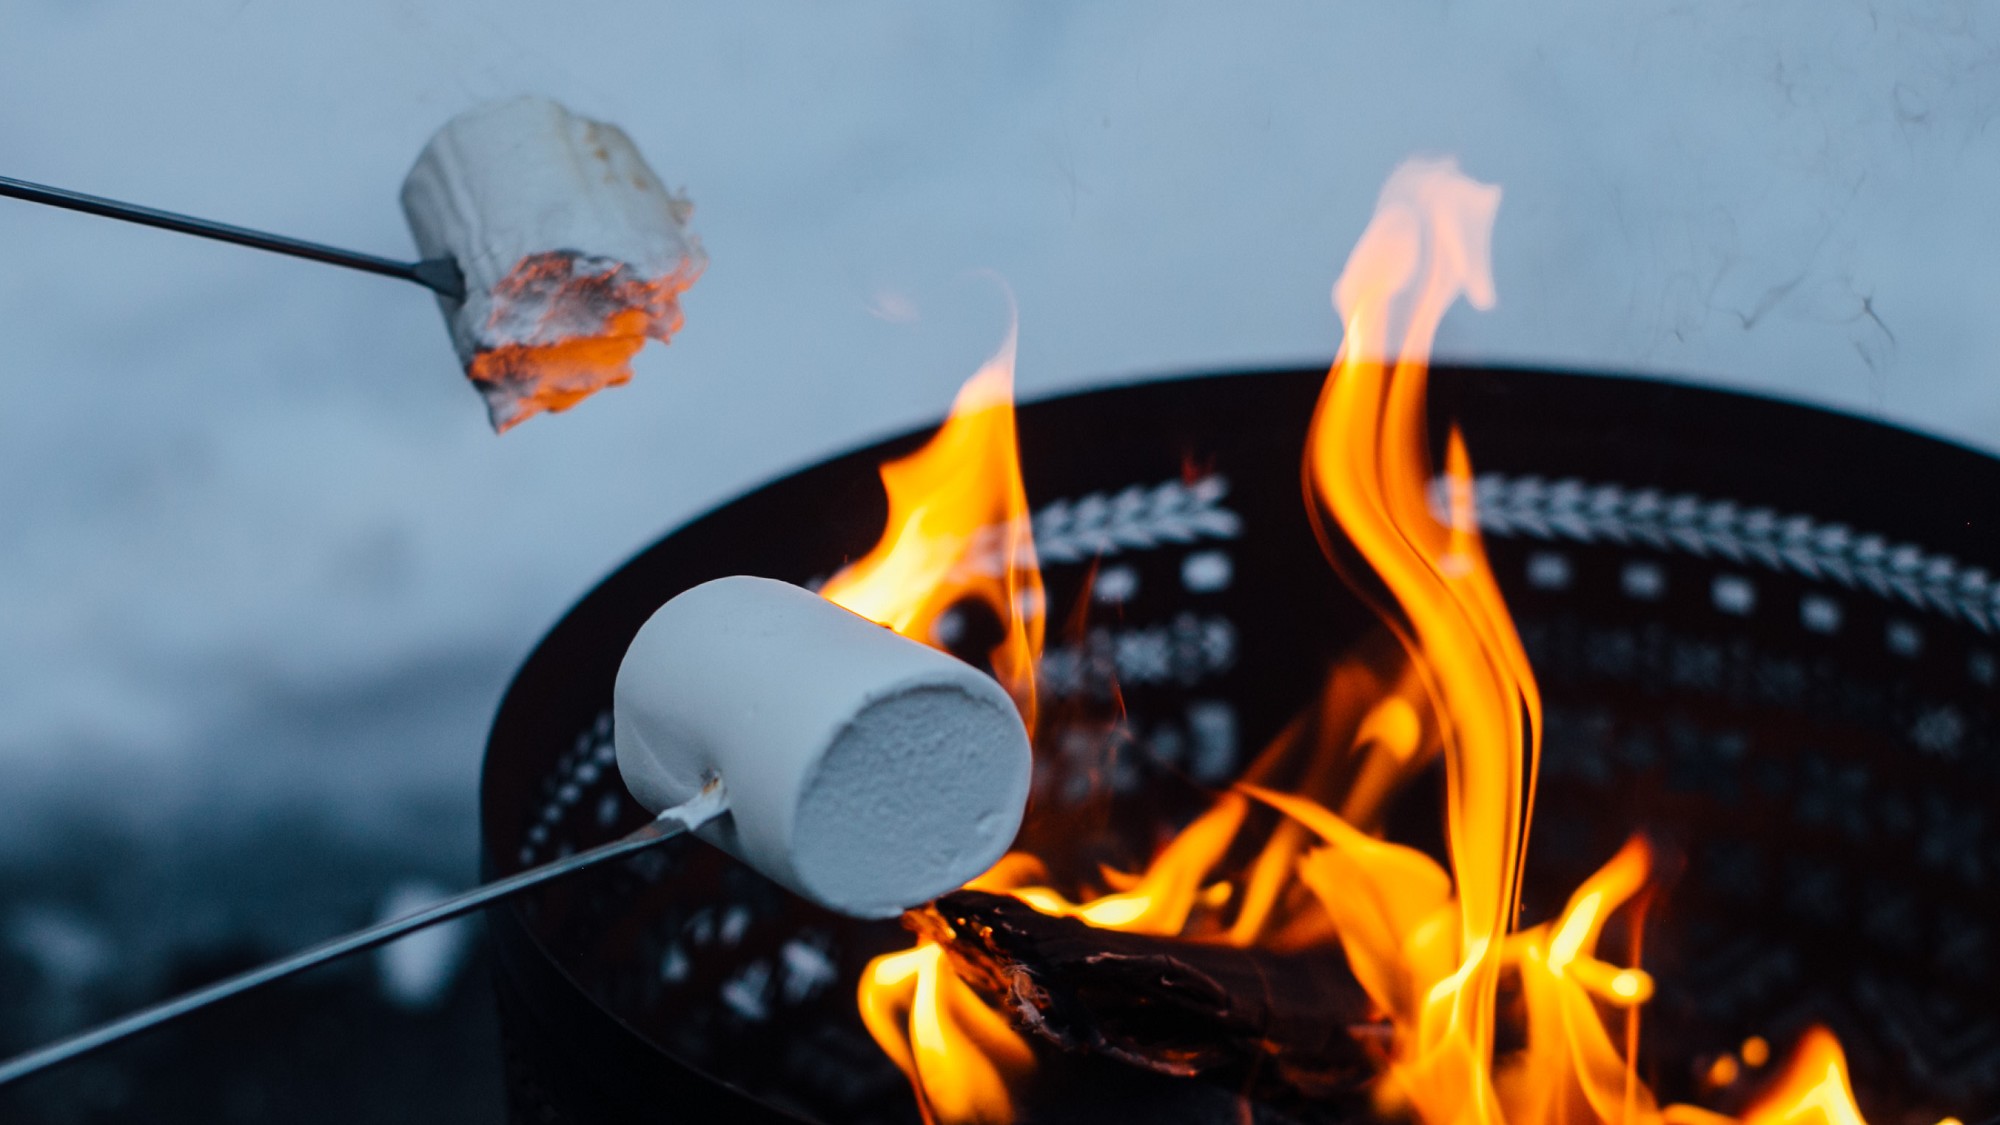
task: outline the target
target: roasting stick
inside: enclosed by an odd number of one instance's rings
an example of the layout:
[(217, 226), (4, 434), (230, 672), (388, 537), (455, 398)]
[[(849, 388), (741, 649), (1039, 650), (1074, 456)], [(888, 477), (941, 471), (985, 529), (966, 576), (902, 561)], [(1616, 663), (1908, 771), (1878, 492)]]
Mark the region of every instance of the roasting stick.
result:
[(415, 282), (452, 301), (465, 299), (464, 281), (457, 263), (449, 257), (428, 259), (411, 263), (240, 227), (26, 181), (0, 176), (0, 195), (270, 251)]
[(503, 431), (538, 413), (563, 411), (601, 389), (630, 381), (632, 360), (650, 338), (666, 343), (683, 325), (680, 296), (703, 273), (707, 258), (688, 226), (692, 203), (666, 187), (622, 129), (583, 117), (546, 98), (522, 97), (476, 107), (453, 118), (430, 139), (403, 183), (400, 202), (421, 260), (406, 262), (0, 176), (2, 195), (413, 281), (434, 291), (462, 368), (484, 399), (494, 430)]
[(640, 828), (619, 839), (469, 890), (417, 911), (320, 944), (284, 958), (206, 986), (0, 1063), (0, 1088), (236, 996), (355, 953), (381, 946), (418, 930), (451, 920), (530, 888), (641, 851), (684, 834), (726, 811), (726, 798), (718, 782), (701, 791), (694, 799), (665, 811)]
[(793, 585), (740, 575), (704, 583), (670, 600), (640, 628), (622, 660), (614, 686), (614, 739), (621, 779), (656, 819), (622, 839), (507, 877), (405, 916), (356, 932), (0, 1063), (1, 1087), (231, 997), (477, 909), (525, 889), (631, 854), (692, 830), (808, 900), (853, 917), (888, 918), (963, 885), (1000, 859), (1021, 824), (1033, 767), (1028, 735), (1012, 698), (990, 676)]

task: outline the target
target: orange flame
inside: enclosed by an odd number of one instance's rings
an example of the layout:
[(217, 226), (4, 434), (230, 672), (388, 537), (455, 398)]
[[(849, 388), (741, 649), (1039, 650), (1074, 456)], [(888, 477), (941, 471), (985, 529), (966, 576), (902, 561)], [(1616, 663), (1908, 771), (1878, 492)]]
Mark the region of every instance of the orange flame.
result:
[(870, 1033), (911, 1080), (927, 1120), (1002, 1125), (1014, 1119), (1007, 1079), (1032, 1067), (1032, 1053), (1024, 1040), (950, 969), (938, 944), (926, 942), (912, 949), (874, 959), (865, 969), (858, 995), (861, 1016)]
[(1735, 1119), (1688, 1105), (1667, 1106), (1660, 1117), (1665, 1125), (1865, 1125), (1853, 1096), (1845, 1056), (1835, 1036), (1824, 1027), (1813, 1026), (1803, 1034), (1783, 1074), (1772, 1083), (1741, 1118)]
[(1578, 887), (1558, 919), (1509, 938), (1508, 961), (1517, 969), (1527, 1009), (1527, 1048), (1506, 1077), (1502, 1097), (1512, 1120), (1539, 1122), (1578, 1121), (1647, 1121), (1657, 1117), (1653, 1094), (1638, 1082), (1631, 1064), (1629, 1040), (1621, 1047), (1598, 1012), (1600, 1005), (1631, 1009), (1651, 998), (1654, 982), (1643, 970), (1612, 966), (1596, 958), (1596, 945), (1609, 915), (1645, 887), (1651, 864), (1650, 848), (1635, 837), (1605, 866)]
[[(1473, 514), (1470, 459), (1456, 429), (1446, 439), (1444, 511), (1434, 514), (1425, 409), (1429, 353), (1442, 314), (1461, 295), (1481, 309), (1494, 303), (1488, 248), (1500, 191), (1465, 177), (1451, 161), (1412, 160), (1396, 170), (1334, 293), (1347, 333), (1312, 422), (1306, 464), (1307, 487), (1346, 536), (1344, 548), (1322, 522), (1317, 528), (1331, 558), (1401, 640), (1438, 716), (1446, 778), (1449, 876), (1423, 854), (1368, 836), (1312, 802), (1258, 790), (1252, 793), (1312, 829), (1326, 844), (1299, 863), (1299, 876), (1331, 915), (1352, 968), (1395, 1027), (1393, 1055), (1377, 1089), (1378, 1106), (1434, 1125), (1662, 1121), (1662, 1112), (1635, 1074), (1636, 1017), (1627, 1021), (1622, 1048), (1606, 1024), (1604, 1008), (1633, 1010), (1653, 994), (1649, 974), (1600, 961), (1595, 950), (1609, 916), (1646, 887), (1651, 850), (1637, 838), (1577, 889), (1556, 921), (1512, 934), (1540, 749), (1539, 691), (1485, 555)], [(1758, 1125), (1860, 1123), (1836, 1043), (1824, 1032), (1809, 1036), (1790, 1079), (1744, 1121)], [(1526, 1008), (1525, 1047), (1504, 1060), (1495, 1060), (1496, 992), (1503, 973), (1519, 978)], [(1349, 547), (1366, 566), (1358, 576), (1342, 560)]]
[(935, 644), (934, 628), (947, 610), (970, 597), (985, 603), (1005, 625), (1005, 636), (990, 655), (995, 675), (1015, 694), (1032, 732), (1035, 719), (1034, 674), (1044, 634), (1043, 589), (1034, 551), (1030, 511), (1022, 481), (1013, 404), (1015, 332), (1011, 327), (1002, 348), (962, 387), (943, 426), (921, 449), (879, 469), (890, 506), (884, 532), (870, 552), (834, 575), (819, 591), (827, 599), (912, 638)]
[[(921, 449), (880, 468), (889, 508), (883, 535), (867, 554), (834, 575), (820, 590), (823, 597), (914, 639), (935, 644), (939, 619), (967, 598), (983, 602), (1005, 625), (1005, 634), (989, 656), (996, 677), (1012, 691), (1032, 732), (1036, 715), (1035, 671), (1044, 639), (1043, 590), (1032, 539), (1031, 515), (1020, 470), (1013, 402), (1015, 334), (1011, 327), (1002, 348), (960, 389), (945, 423)], [(871, 1034), (910, 1079), (927, 1120), (1000, 1125), (1013, 1117), (1006, 1079), (1032, 1066), (1027, 1042), (944, 964), (940, 947), (928, 941), (911, 950), (874, 959), (864, 972), (857, 996), (862, 1016)]]
[[(1346, 337), (1314, 412), (1303, 466), (1309, 510), (1328, 558), (1401, 643), (1401, 664), (1359, 654), (1332, 670), (1317, 711), (1292, 724), (1247, 770), (1242, 781), (1181, 830), (1141, 872), (1101, 871), (1103, 888), (1055, 889), (1040, 858), (1013, 852), (970, 886), (1015, 896), (1043, 913), (1077, 918), (1095, 927), (1241, 946), (1336, 946), (1392, 1032), (1373, 1092), (1380, 1113), (1436, 1125), (1861, 1125), (1837, 1042), (1821, 1029), (1807, 1034), (1787, 1072), (1741, 1120), (1685, 1105), (1661, 1106), (1637, 1076), (1638, 1012), (1655, 990), (1649, 973), (1602, 959), (1597, 948), (1612, 917), (1624, 909), (1635, 963), (1652, 853), (1638, 837), (1577, 888), (1556, 919), (1514, 931), (1540, 752), (1540, 693), (1476, 531), (1468, 451), (1455, 429), (1445, 441), (1442, 503), (1435, 507), (1425, 399), (1431, 344), (1444, 313), (1460, 296), (1482, 309), (1495, 303), (1488, 253), (1500, 189), (1466, 178), (1450, 160), (1413, 160), (1396, 170), (1334, 291)], [(1033, 1066), (1025, 1040), (953, 971), (941, 948), (929, 942), (871, 963), (860, 992), (868, 1028), (911, 1080), (928, 1121), (1011, 1122), (1009, 1079)], [(892, 483), (891, 531), (860, 565), (908, 632), (970, 587), (945, 595), (935, 575), (958, 572), (958, 562), (889, 565), (919, 499), (898, 504)], [(1381, 838), (1382, 815), (1391, 797), (1442, 756), (1449, 868), (1421, 851)], [(1501, 981), (1519, 981), (1522, 1046), (1499, 1049)], [(977, 589), (995, 607), (1019, 606), (1019, 584)], [(967, 483), (940, 471), (928, 485), (940, 496)], [(1761, 1066), (1769, 1047), (1760, 1040), (1745, 1043), (1744, 1062)], [(954, 543), (973, 532), (952, 523)]]
[(1834, 1034), (1822, 1027), (1812, 1027), (1801, 1038), (1786, 1072), (1768, 1092), (1743, 1116), (1744, 1125), (1865, 1125), (1853, 1097), (1844, 1054)]
[(1430, 510), (1431, 466), (1425, 418), (1427, 363), (1436, 329), (1446, 309), (1462, 294), (1482, 308), (1494, 300), (1487, 252), (1500, 189), (1468, 179), (1449, 161), (1415, 161), (1396, 169), (1334, 292), (1347, 332), (1308, 433), (1307, 484), (1388, 594), (1381, 615), (1404, 643), (1440, 717), (1446, 775), (1448, 843), (1456, 900), (1452, 930), (1427, 935), (1426, 949), (1451, 971), (1412, 976), (1407, 1008), (1389, 1010), (1400, 1034), (1387, 1081), (1424, 1121), (1491, 1122), (1500, 1115), (1490, 1076), (1501, 944), (1515, 912), (1524, 844), (1530, 776), (1539, 755), (1539, 695), (1470, 516), (1469, 465), (1455, 433), (1446, 459), (1452, 499), (1443, 523)]

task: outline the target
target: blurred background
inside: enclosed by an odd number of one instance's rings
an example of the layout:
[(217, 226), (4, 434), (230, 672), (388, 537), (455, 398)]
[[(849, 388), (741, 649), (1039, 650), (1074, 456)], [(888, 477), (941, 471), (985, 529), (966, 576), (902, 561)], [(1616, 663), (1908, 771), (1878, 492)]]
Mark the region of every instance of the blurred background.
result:
[[(667, 183), (687, 188), (712, 267), (686, 299), (684, 334), (641, 355), (634, 384), (496, 438), (456, 366), (433, 300), (413, 285), (0, 199), (0, 1051), (9, 1052), (468, 883), (474, 877), (476, 776), (487, 723), (513, 668), (573, 598), (666, 528), (771, 476), (875, 437), (933, 420), (1006, 330), (1002, 276), (1019, 302), (1022, 396), (1158, 375), (1329, 359), (1339, 336), (1327, 293), (1390, 168), (1410, 153), (1448, 153), (1505, 191), (1494, 244), (1500, 306), (1446, 320), (1445, 356), (1669, 375), (1831, 404), (1988, 448), (1999, 444), (2000, 14), (1970, 0), (1387, 2), (1021, 4), (946, 11), (931, 5), (359, 0), (321, 7), (254, 0), (6, 0), (0, 7), (0, 173), (394, 256), (411, 253), (396, 190), (430, 132), (476, 102), (534, 91), (625, 127)], [(463, 928), (334, 969), (0, 1097), (5, 1120), (495, 1120), (498, 1056), (474, 935)]]

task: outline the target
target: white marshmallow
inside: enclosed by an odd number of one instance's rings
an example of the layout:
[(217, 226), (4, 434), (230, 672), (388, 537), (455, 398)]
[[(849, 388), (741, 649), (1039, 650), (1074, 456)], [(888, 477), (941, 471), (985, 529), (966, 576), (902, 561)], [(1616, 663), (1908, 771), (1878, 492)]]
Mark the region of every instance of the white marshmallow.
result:
[(697, 586), (666, 603), (642, 626), (623, 659), (614, 688), (615, 739), (620, 770), (635, 798), (656, 812), (684, 802), (718, 775), (731, 812), (698, 832), (779, 883), (832, 909), (860, 917), (888, 917), (961, 886), (1004, 855), (1020, 825), (1033, 768), (1028, 737), (1012, 699), (994, 680), (962, 662), (895, 633), (794, 585), (761, 578), (732, 576)]
[(455, 259), (465, 279), (466, 300), (440, 299), (461, 363), (486, 398), (495, 430), (503, 430), (543, 410), (562, 410), (604, 386), (629, 381), (631, 358), (649, 337), (665, 342), (683, 323), (677, 297), (701, 274), (707, 259), (685, 226), (692, 205), (667, 191), (623, 131), (612, 125), (577, 117), (552, 100), (527, 97), (480, 106), (451, 120), (431, 138), (402, 186), (402, 206), (422, 257)]

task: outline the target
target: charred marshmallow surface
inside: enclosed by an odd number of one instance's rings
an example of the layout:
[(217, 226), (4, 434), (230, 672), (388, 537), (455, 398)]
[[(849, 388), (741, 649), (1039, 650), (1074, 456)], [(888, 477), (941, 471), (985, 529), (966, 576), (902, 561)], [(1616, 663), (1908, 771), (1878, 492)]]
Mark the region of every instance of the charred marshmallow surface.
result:
[(888, 917), (962, 886), (1001, 858), (1019, 829), (1033, 768), (1028, 737), (1012, 698), (993, 679), (959, 660), (912, 641), (801, 588), (764, 578), (729, 577), (697, 586), (663, 605), (637, 633), (621, 664), (614, 690), (615, 739), (620, 772), (634, 796), (655, 813), (691, 799), (709, 780), (719, 777), (731, 812), (696, 831), (786, 887), (831, 909), (859, 917)]
[(464, 276), (467, 296), (462, 303), (440, 298), (461, 363), (486, 400), (494, 429), (503, 431), (538, 412), (564, 410), (599, 389), (630, 380), (630, 361), (649, 337), (665, 343), (683, 322), (677, 296), (696, 280), (707, 260), (685, 225), (692, 206), (666, 189), (625, 134), (615, 126), (575, 116), (553, 101), (529, 97), (481, 106), (453, 119), (430, 140), (402, 187), (402, 205), (422, 257), (455, 259)]

